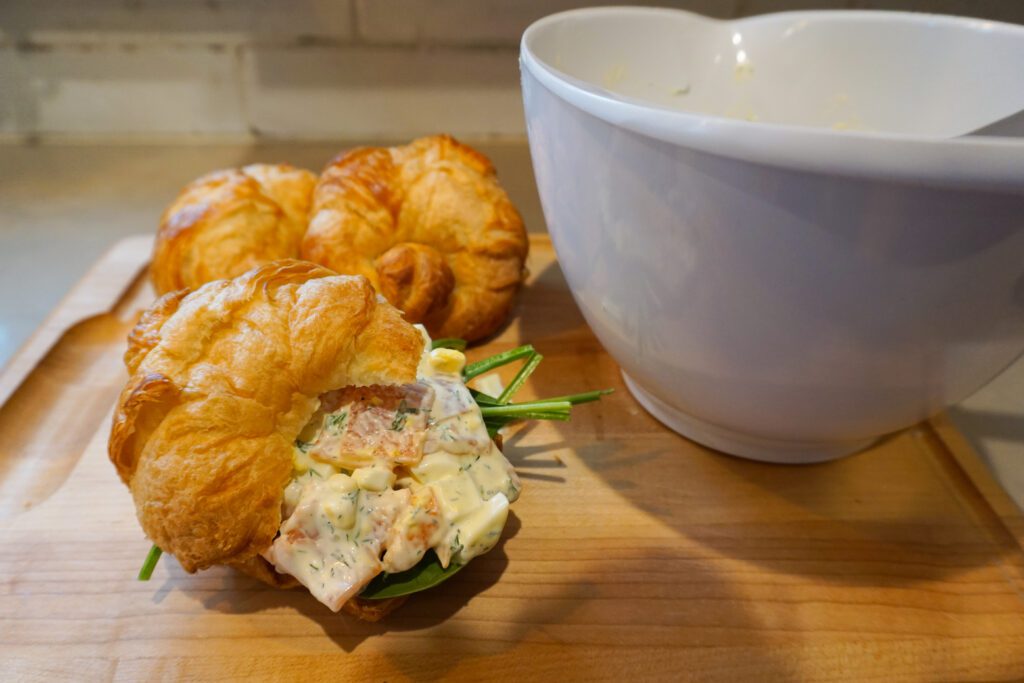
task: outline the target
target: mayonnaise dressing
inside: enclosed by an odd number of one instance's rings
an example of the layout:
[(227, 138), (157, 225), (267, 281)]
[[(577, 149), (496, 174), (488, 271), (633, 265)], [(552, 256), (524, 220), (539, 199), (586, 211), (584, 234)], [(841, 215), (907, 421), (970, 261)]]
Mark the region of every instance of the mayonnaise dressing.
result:
[[(425, 348), (418, 370), (418, 384), (401, 389), (422, 398), (414, 414), (404, 402), (389, 417), (371, 391), (366, 394), (378, 430), (397, 432), (388, 434), (343, 431), (354, 409), (351, 400), (329, 412), (319, 411), (313, 425), (302, 433), (309, 439), (296, 442), (293, 476), (285, 491), (280, 533), (264, 556), (279, 572), (290, 574), (306, 586), (314, 596), (336, 612), (381, 571), (393, 573), (411, 569), (432, 548), (444, 567), (453, 562), (463, 564), (494, 547), (506, 522), (509, 504), (518, 497), (521, 485), (510, 464), (488, 435), (480, 411), (460, 375), (466, 359), (462, 353), (447, 349), (432, 350), (424, 332)], [(425, 436), (400, 434), (405, 429), (425, 430)]]

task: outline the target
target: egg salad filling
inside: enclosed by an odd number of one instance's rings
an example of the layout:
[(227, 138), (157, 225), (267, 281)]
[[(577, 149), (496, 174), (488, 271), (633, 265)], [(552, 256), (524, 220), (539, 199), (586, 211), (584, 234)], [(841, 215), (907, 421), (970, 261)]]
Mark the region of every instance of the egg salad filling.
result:
[(414, 385), (349, 387), (321, 396), (321, 406), (295, 444), (293, 476), (285, 491), (280, 533), (262, 556), (280, 572), (295, 577), (319, 600), (336, 612), (382, 571), (390, 574), (410, 570), (432, 550), (443, 567), (462, 565), (494, 547), (506, 522), (509, 504), (517, 499), (521, 485), (512, 467), (491, 438), (481, 412), (462, 376), (466, 358), (460, 351), (448, 348), (432, 349), (428, 338)]

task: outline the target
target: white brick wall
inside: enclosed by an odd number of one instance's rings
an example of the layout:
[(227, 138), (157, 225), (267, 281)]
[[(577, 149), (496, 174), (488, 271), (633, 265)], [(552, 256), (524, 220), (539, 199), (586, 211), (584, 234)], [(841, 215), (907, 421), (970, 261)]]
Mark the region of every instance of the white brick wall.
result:
[[(370, 137), (400, 138), (440, 130), (472, 137), (522, 135), (523, 123), (518, 86), (517, 47), (521, 31), (536, 18), (559, 10), (594, 4), (630, 4), (619, 0), (0, 0), (0, 136), (17, 139), (29, 136), (259, 136), (283, 138)], [(649, 0), (635, 4), (664, 4), (722, 17), (808, 7), (871, 7), (963, 14), (1024, 23), (1024, 0)]]
[(95, 50), (85, 48), (17, 50), (4, 61), (13, 70), (15, 87), (13, 101), (15, 127), (37, 134), (105, 135), (114, 132), (120, 135), (156, 134), (245, 134), (238, 66), (233, 50), (204, 48), (196, 50), (177, 47), (132, 47)]
[(0, 4), (0, 35), (10, 41), (46, 44), (103, 44), (128, 41), (138, 43), (149, 41), (180, 44), (233, 44), (256, 41), (285, 43), (298, 40), (349, 41), (353, 35), (353, 8), (349, 0), (3, 0)]
[(859, 9), (880, 9), (923, 12), (976, 17), (1014, 23), (1024, 23), (1024, 3), (1020, 0), (851, 0), (850, 6)]
[(497, 134), (516, 134), (525, 129), (518, 83), (517, 51), (509, 48), (474, 52), (469, 59), (463, 51), (446, 48), (317, 47), (254, 47), (243, 51), (244, 77), (249, 123), (255, 133), (272, 137), (287, 137), (300, 134), (306, 137), (409, 137), (441, 131), (451, 131), (464, 136), (484, 137)]
[(516, 46), (525, 27), (535, 20), (553, 12), (580, 7), (600, 5), (655, 4), (678, 7), (713, 16), (724, 17), (732, 16), (735, 11), (736, 0), (668, 0), (634, 3), (611, 0), (514, 0), (510, 1), (438, 0), (356, 0), (359, 36), (369, 42), (411, 44), (418, 43), (473, 46)]

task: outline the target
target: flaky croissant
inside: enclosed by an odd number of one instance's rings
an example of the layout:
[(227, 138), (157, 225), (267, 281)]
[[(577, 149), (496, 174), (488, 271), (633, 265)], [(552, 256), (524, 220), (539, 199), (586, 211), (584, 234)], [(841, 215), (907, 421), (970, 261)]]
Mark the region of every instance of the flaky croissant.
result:
[(312, 194), (316, 179), (313, 173), (287, 165), (252, 164), (239, 169), (220, 170), (206, 175), (189, 184), (163, 214), (154, 250), (151, 274), (157, 293), (162, 294), (184, 287), (194, 289), (209, 281), (237, 276), (256, 266), (276, 259), (297, 257), (299, 244), (306, 229)]
[(283, 492), (293, 468), (293, 443), (318, 407), (321, 394), (344, 386), (414, 382), (423, 346), (423, 336), (390, 305), (379, 298), (365, 278), (338, 275), (312, 263), (286, 259), (267, 264), (235, 279), (212, 282), (191, 293), (180, 289), (161, 298), (145, 313), (130, 336), (125, 361), (131, 376), (117, 402), (109, 443), (109, 456), (132, 493), (140, 523), (151, 541), (174, 555), (189, 573), (217, 564), (232, 564), (277, 586), (285, 582), (257, 555), (271, 544), (281, 525)]
[(327, 166), (317, 182), (314, 174), (286, 166), (255, 165), (209, 174), (188, 185), (163, 216), (150, 271), (159, 294), (183, 287), (195, 288), (208, 281), (235, 276), (256, 265), (279, 258), (304, 258), (345, 274), (362, 274), (412, 322), (423, 323), (432, 336), (478, 340), (495, 332), (510, 314), (516, 292), (524, 280), (528, 242), (521, 218), (497, 180), (494, 168), (485, 156), (447, 135), (419, 138), (407, 146), (360, 149), (341, 155)]
[(365, 275), (390, 302), (405, 312), (407, 320), (423, 323), (434, 337), (459, 337), (473, 342), (494, 333), (509, 315), (517, 291), (524, 279), (528, 242), (522, 220), (496, 178), (494, 167), (486, 157), (444, 134), (415, 140), (409, 145), (387, 148), (360, 148), (339, 156), (324, 169), (315, 188), (310, 224), (301, 244), (300, 256), (340, 272)]

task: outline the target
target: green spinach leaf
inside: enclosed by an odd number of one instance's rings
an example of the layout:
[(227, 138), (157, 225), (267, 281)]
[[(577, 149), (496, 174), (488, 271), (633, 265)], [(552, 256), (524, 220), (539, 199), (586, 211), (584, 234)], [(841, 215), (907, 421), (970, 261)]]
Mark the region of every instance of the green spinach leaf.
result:
[(443, 582), (462, 569), (463, 565), (452, 563), (446, 568), (442, 567), (439, 559), (433, 551), (429, 551), (419, 563), (407, 571), (391, 574), (379, 573), (358, 596), (365, 599), (385, 599), (407, 595), (431, 588)]

